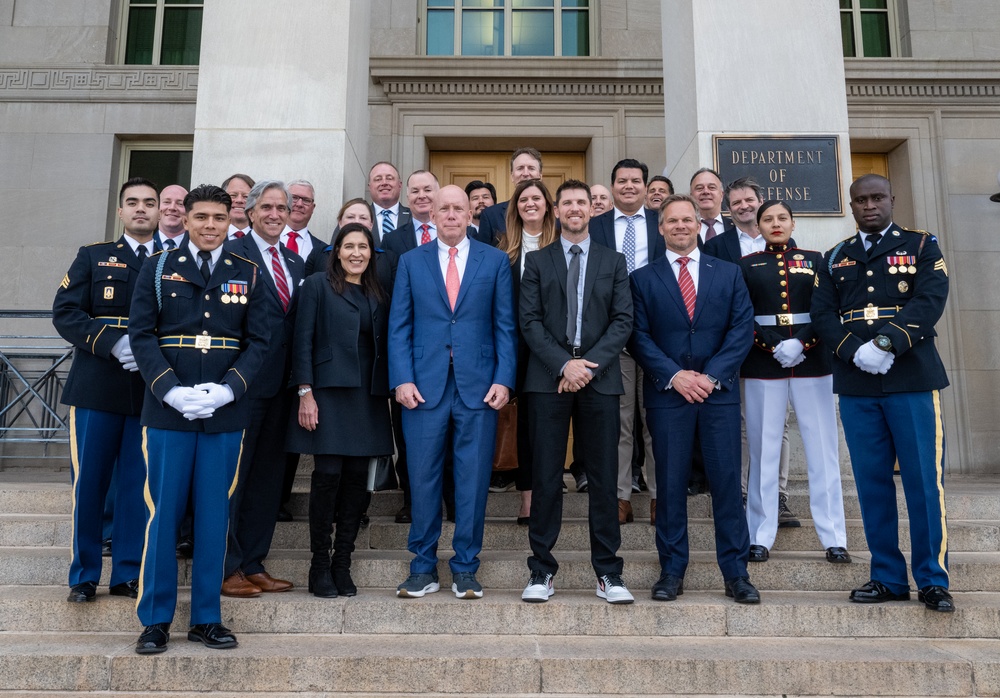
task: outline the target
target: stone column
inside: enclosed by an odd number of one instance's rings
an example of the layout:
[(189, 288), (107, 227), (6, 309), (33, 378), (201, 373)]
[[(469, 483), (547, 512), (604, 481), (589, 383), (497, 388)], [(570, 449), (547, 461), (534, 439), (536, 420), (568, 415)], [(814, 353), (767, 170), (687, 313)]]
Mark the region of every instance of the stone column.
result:
[(215, 0), (205, 4), (194, 141), (192, 183), (219, 183), (233, 172), (243, 172), (257, 179), (308, 179), (316, 188), (317, 207), (309, 228), (325, 239), (334, 228), (337, 210), (345, 199), (364, 194), (367, 171), (368, 111), (367, 105), (370, 3), (345, 0), (293, 0), (277, 4), (269, 0)]
[(849, 212), (847, 189), (851, 181), (850, 146), (839, 14), (837, 3), (787, 0), (664, 0), (662, 8), (665, 120), (666, 168), (679, 193), (687, 191), (691, 174), (699, 168), (714, 165), (713, 134), (839, 135), (840, 175), (844, 196), (844, 215), (800, 220), (795, 237), (803, 247), (824, 250), (856, 230)]

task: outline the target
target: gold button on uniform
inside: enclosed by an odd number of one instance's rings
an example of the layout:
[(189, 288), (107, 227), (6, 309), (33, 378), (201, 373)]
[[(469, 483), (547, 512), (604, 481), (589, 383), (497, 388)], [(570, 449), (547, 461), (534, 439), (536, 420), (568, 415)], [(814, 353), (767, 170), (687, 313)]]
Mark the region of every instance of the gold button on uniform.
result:
[(210, 318), (211, 316), (209, 312), (205, 312), (204, 315), (205, 318)]
[(874, 275), (874, 273), (872, 270), (868, 270), (866, 275), (870, 277)]
[(867, 290), (871, 293), (872, 292), (874, 292), (874, 287), (869, 286)]

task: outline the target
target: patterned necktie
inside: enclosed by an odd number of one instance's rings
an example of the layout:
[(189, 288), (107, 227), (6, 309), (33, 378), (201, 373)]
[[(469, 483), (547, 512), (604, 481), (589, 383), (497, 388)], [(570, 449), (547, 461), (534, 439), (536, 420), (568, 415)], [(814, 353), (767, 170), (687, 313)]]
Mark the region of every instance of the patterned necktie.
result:
[(200, 272), (206, 284), (208, 283), (211, 273), (210, 265), (211, 261), (211, 252), (207, 251), (199, 251), (197, 256), (201, 259)]
[(273, 246), (268, 248), (271, 258), (272, 272), (279, 297), (283, 310), (287, 312), (290, 299), (290, 294), (288, 284), (276, 248)]
[(429, 243), (431, 239), (429, 231), (429, 225), (425, 223), (420, 226), (420, 229), (422, 232), (420, 243), (421, 245)]
[(626, 219), (626, 228), (623, 240), (622, 253), (625, 256), (627, 265), (627, 271), (630, 275), (635, 269), (636, 245), (636, 230), (634, 222), (638, 215), (624, 216)]
[(446, 274), (446, 289), (451, 310), (454, 311), (459, 292), (460, 284), (456, 260), (458, 250), (454, 247), (450, 247), (448, 251), (449, 255), (449, 259)]
[(872, 255), (882, 236), (881, 233), (876, 233), (874, 234), (867, 234), (866, 237), (869, 243), (868, 254), (869, 259)]
[(693, 320), (696, 302), (696, 292), (694, 283), (691, 275), (686, 267), (691, 258), (682, 256), (677, 259), (679, 266), (678, 282), (688, 314), (689, 320)]
[(288, 249), (296, 254), (299, 254), (299, 247), (297, 241), (297, 237), (299, 237), (300, 233), (291, 230), (288, 234), (288, 240), (285, 246), (289, 248)]
[(706, 225), (707, 227), (705, 234), (705, 242), (714, 238), (717, 234), (715, 230), (716, 219), (702, 219), (702, 223)]
[(395, 226), (392, 217), (392, 211), (388, 209), (384, 209), (381, 213), (382, 217), (381, 228), (382, 235), (383, 237), (394, 230)]
[(576, 338), (579, 309), (578, 304), (579, 300), (578, 296), (581, 271), (580, 257), (582, 250), (577, 244), (570, 246), (571, 260), (568, 266), (566, 291), (568, 310), (566, 330), (567, 343), (571, 346), (576, 346)]
[(233, 234), (235, 238), (240, 239), (244, 237), (245, 235), (244, 231), (240, 230), (236, 230)]

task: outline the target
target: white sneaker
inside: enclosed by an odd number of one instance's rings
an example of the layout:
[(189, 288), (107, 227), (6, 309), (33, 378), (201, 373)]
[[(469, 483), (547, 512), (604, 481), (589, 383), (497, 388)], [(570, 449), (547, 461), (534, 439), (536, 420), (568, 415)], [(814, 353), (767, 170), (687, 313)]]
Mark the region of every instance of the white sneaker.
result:
[(554, 593), (553, 574), (537, 571), (533, 571), (529, 581), (521, 596), (522, 600), (528, 602), (539, 603), (546, 602)]
[(596, 593), (599, 598), (605, 599), (612, 604), (629, 604), (633, 603), (634, 599), (633, 595), (629, 592), (619, 574), (606, 574), (598, 578)]

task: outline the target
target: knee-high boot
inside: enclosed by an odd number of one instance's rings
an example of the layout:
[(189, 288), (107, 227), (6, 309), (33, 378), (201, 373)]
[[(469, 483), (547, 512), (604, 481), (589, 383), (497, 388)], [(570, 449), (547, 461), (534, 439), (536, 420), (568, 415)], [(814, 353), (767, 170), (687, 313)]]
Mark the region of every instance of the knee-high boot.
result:
[(338, 596), (337, 589), (331, 578), (331, 535), (333, 523), (336, 513), (336, 505), (341, 476), (321, 473), (314, 470), (311, 477), (311, 484), (308, 515), (309, 519), (310, 547), (312, 557), (309, 573), (308, 590), (316, 596), (330, 598)]
[(367, 501), (367, 461), (361, 462), (359, 458), (359, 462), (351, 462), (343, 471), (337, 499), (336, 530), (334, 538), (334, 550), (332, 558), (332, 575), (338, 594), (349, 597), (357, 594), (357, 588), (350, 574), (351, 557), (359, 530), (361, 517), (365, 510)]

